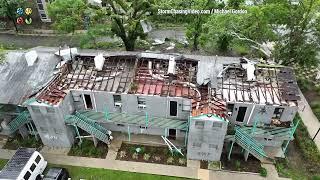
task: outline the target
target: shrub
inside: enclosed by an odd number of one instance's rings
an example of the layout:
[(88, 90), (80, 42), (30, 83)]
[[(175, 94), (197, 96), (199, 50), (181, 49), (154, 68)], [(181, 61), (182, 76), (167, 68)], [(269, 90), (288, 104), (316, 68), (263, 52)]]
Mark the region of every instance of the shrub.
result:
[(185, 165), (186, 163), (186, 159), (182, 158), (178, 158), (180, 159), (178, 161), (180, 165)]
[(146, 162), (147, 161), (150, 159), (150, 155), (148, 154), (144, 154), (143, 158)]
[(132, 159), (138, 159), (138, 153), (133, 153), (132, 155)]
[(241, 166), (241, 162), (238, 160), (235, 161), (235, 166), (238, 171), (240, 170)]
[(174, 161), (173, 157), (169, 157), (167, 160), (167, 164), (172, 164)]
[(259, 171), (260, 175), (263, 177), (267, 177), (267, 170), (265, 168), (261, 167)]
[(89, 157), (100, 158), (104, 158), (107, 152), (107, 146), (103, 145), (101, 146), (95, 147), (92, 141), (85, 139), (83, 139), (83, 141), (81, 145), (75, 144), (70, 150), (68, 154), (72, 156), (72, 155), (75, 156)]

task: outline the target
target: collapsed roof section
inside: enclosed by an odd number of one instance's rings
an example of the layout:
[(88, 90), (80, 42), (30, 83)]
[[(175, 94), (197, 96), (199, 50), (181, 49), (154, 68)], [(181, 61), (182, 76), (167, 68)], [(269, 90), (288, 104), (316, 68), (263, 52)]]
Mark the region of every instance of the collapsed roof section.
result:
[(70, 89), (77, 89), (97, 91), (104, 91), (118, 93), (153, 95), (176, 97), (181, 97), (193, 99), (193, 102), (200, 102), (208, 99), (208, 87), (198, 87), (196, 82), (197, 74), (198, 61), (191, 59), (185, 58), (179, 55), (172, 55), (148, 53), (142, 53), (138, 55), (100, 56), (76, 56), (73, 60), (66, 63), (60, 67), (60, 72), (50, 84), (50, 85), (41, 92), (37, 97), (38, 100), (51, 104), (58, 104), (65, 96)]
[(222, 99), (227, 102), (246, 102), (258, 104), (287, 105), (285, 106), (297, 106), (297, 101), (300, 100), (297, 82), (296, 82), (293, 70), (291, 68), (271, 65), (253, 64), (243, 61), (239, 64), (233, 64), (225, 65), (224, 69), (218, 76), (218, 87), (214, 93), (214, 96)]

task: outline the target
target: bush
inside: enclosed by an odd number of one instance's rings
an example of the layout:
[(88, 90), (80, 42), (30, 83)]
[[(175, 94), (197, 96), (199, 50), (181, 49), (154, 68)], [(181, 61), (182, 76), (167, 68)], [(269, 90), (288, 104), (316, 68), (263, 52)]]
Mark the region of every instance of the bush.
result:
[(267, 170), (265, 168), (261, 167), (259, 171), (260, 175), (263, 177), (267, 177)]
[(13, 139), (9, 138), (7, 142), (3, 147), (4, 149), (8, 149), (15, 150), (19, 148), (19, 147), (34, 148), (40, 149), (41, 148), (43, 144), (42, 144), (41, 140), (38, 139), (38, 141), (34, 136), (30, 136), (24, 139), (19, 135), (20, 136), (17, 136)]
[(95, 147), (93, 142), (89, 140), (85, 139), (83, 139), (83, 141), (81, 145), (75, 144), (70, 150), (68, 154), (69, 155), (73, 156), (90, 157), (99, 158), (103, 158), (106, 156), (107, 152), (107, 146), (105, 145), (104, 144), (99, 146)]

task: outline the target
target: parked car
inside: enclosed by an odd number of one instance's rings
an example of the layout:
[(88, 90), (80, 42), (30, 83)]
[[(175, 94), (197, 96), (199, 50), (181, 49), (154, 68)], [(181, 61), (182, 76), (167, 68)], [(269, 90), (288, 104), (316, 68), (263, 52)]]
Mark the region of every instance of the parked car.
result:
[(50, 168), (48, 172), (46, 174), (43, 180), (68, 180), (70, 177), (68, 172), (65, 168), (61, 168), (55, 167), (54, 168)]
[(19, 148), (13, 156), (7, 163), (0, 173), (0, 180), (9, 180), (7, 179), (14, 180), (37, 180), (42, 177), (41, 176), (47, 165), (47, 161), (45, 161), (43, 157), (39, 152), (32, 148)]

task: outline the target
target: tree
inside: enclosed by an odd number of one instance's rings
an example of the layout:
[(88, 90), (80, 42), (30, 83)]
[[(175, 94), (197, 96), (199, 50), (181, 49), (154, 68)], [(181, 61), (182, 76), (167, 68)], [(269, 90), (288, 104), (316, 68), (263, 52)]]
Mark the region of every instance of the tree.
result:
[(147, 35), (143, 31), (140, 22), (143, 20), (147, 20), (148, 15), (153, 12), (153, 8), (154, 0), (126, 0), (128, 1), (120, 0), (115, 1), (111, 0), (104, 0), (110, 5), (110, 9), (107, 9), (107, 15), (111, 17), (112, 24), (111, 25), (111, 30), (116, 36), (120, 37), (124, 44), (127, 51), (134, 51), (136, 41), (139, 37), (143, 38)]
[(319, 17), (318, 13), (320, 9), (319, 7), (320, 1), (318, 0), (301, 0), (299, 5), (295, 5), (288, 2), (281, 2), (275, 1), (272, 3), (276, 4), (286, 10), (286, 13), (283, 18), (285, 18), (284, 27), (285, 30), (279, 41), (277, 42), (275, 54), (277, 61), (285, 65), (293, 64), (306, 65), (316, 65), (319, 63), (319, 59), (317, 56), (320, 49), (319, 42), (316, 40), (319, 40)]
[(228, 0), (228, 6), (234, 8), (235, 9), (239, 9), (240, 5), (244, 3), (246, 1), (244, 0)]
[[(196, 51), (197, 50), (199, 49), (199, 39), (203, 31), (203, 24), (206, 23), (210, 15), (202, 14), (194, 14), (188, 16), (193, 16), (192, 20), (189, 23), (187, 27), (187, 30), (186, 35), (189, 41), (192, 42), (192, 50)], [(209, 10), (213, 9), (216, 5), (217, 4), (213, 1), (209, 0), (195, 0), (197, 1), (192, 1), (190, 9), (203, 10)]]
[(17, 13), (16, 15), (16, 10), (24, 5), (25, 1), (23, 0), (0, 0), (0, 16), (5, 16), (9, 18), (9, 20), (11, 20), (14, 25), (16, 32), (18, 32), (18, 28), (16, 23)]
[(49, 4), (48, 8), (49, 16), (53, 19), (54, 23), (53, 24), (54, 28), (60, 31), (70, 33), (70, 32), (74, 33), (76, 29), (80, 28), (83, 26), (84, 18), (84, 13), (87, 7), (85, 2), (83, 1), (85, 0), (56, 0)]

